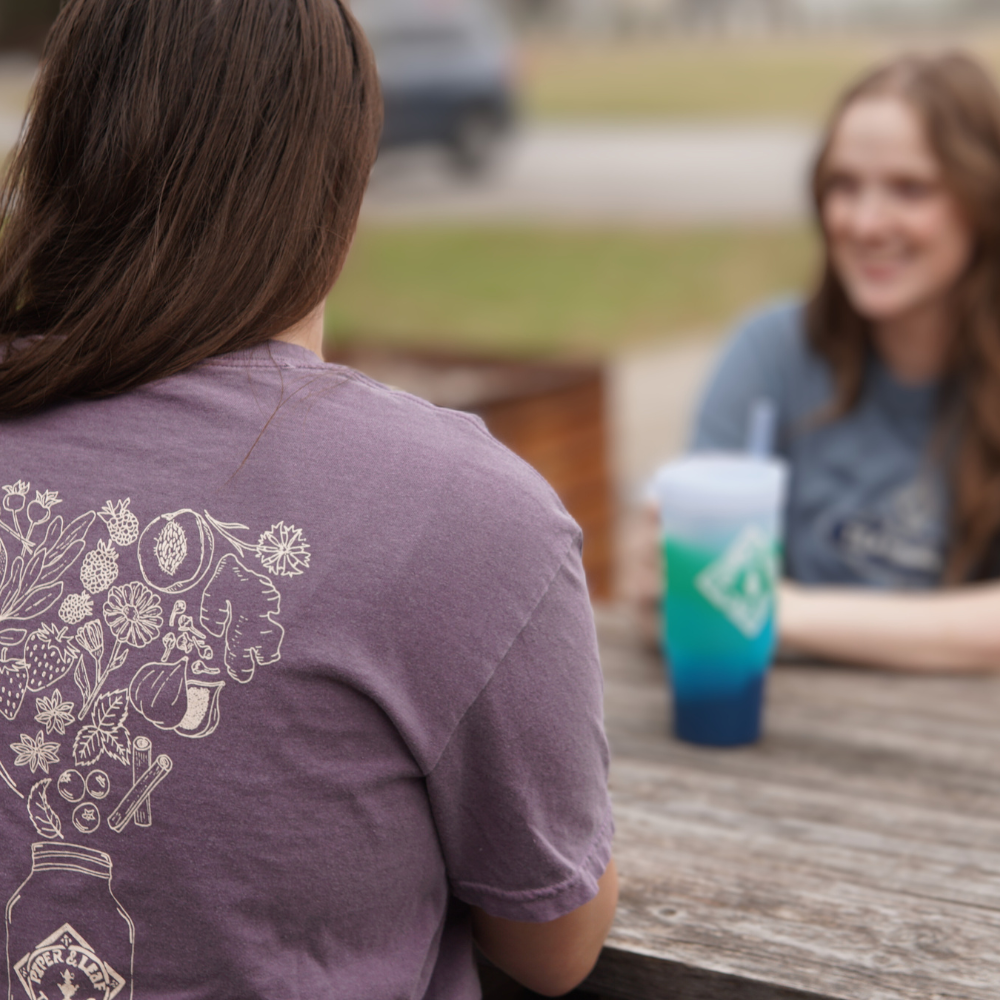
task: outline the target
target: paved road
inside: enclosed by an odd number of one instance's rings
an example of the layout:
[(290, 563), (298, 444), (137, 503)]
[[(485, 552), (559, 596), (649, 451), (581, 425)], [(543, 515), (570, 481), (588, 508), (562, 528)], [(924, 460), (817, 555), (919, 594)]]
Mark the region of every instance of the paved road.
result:
[(558, 221), (639, 225), (783, 222), (802, 218), (807, 209), (805, 180), (816, 140), (812, 129), (787, 125), (580, 125), (527, 125), (513, 141), (502, 164), (493, 175), (479, 181), (462, 181), (450, 170), (445, 157), (430, 150), (388, 153), (377, 164), (365, 209), (367, 218), (375, 220), (469, 220)]
[[(485, 178), (470, 180), (457, 176), (443, 153), (426, 149), (386, 153), (377, 164), (365, 206), (365, 218), (382, 221), (432, 221), (441, 220), (549, 222), (640, 225), (786, 222), (801, 218), (806, 211), (805, 182), (815, 138), (811, 129), (789, 125), (579, 125), (525, 125), (510, 143), (497, 169)], [(9, 149), (17, 139), (22, 120), (10, 111), (0, 114), (0, 152)], [(0, 65), (0, 86), (6, 68)]]

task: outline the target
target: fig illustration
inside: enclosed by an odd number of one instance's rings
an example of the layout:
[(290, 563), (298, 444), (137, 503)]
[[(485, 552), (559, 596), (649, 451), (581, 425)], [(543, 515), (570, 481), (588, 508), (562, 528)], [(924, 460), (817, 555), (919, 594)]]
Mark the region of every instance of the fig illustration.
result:
[(198, 738), (210, 735), (218, 726), (220, 719), (220, 710), (219, 706), (221, 690), (225, 685), (224, 681), (211, 682), (195, 680), (187, 680), (188, 708), (184, 718), (173, 730), (176, 734), (190, 738)]
[(184, 657), (175, 663), (155, 662), (147, 663), (138, 670), (129, 686), (129, 699), (134, 708), (150, 722), (159, 728), (167, 730), (172, 729), (184, 719), (188, 708), (186, 673), (188, 658)]
[(171, 595), (185, 592), (199, 583), (209, 570), (214, 554), (214, 536), (206, 519), (194, 510), (184, 509), (156, 517), (145, 528), (138, 540), (138, 559), (144, 579), (154, 589)]
[(193, 680), (187, 677), (188, 656), (173, 663), (158, 662), (145, 664), (134, 677), (129, 689), (130, 702), (149, 722), (163, 730), (171, 730), (179, 735), (192, 738), (207, 736), (215, 730), (220, 720), (219, 700), (224, 681)]

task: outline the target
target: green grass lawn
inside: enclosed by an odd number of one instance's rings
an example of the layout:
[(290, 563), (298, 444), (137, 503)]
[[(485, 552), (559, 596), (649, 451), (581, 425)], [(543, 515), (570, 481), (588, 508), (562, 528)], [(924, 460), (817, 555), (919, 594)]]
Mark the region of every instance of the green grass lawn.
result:
[(720, 327), (760, 300), (805, 287), (813, 270), (814, 240), (806, 229), (623, 231), (442, 226), (438, 227), (369, 227), (360, 232), (345, 270), (327, 305), (327, 336), (334, 343), (361, 342), (487, 354), (550, 356), (601, 355), (643, 340)]
[[(614, 42), (535, 41), (525, 44), (522, 53), (523, 104), (528, 115), (552, 119), (582, 118), (775, 119), (822, 120), (841, 89), (867, 67), (893, 53), (910, 48), (926, 48), (928, 43), (863, 37), (825, 39), (800, 37), (765, 40), (625, 40)], [(1000, 71), (1000, 40), (995, 33), (954, 41), (979, 53), (995, 72)]]

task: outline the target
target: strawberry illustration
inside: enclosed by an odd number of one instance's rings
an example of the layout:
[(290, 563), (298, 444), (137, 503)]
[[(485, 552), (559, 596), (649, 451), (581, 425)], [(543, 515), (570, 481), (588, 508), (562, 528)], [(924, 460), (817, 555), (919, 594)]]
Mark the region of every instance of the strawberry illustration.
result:
[(29, 635), (25, 643), (24, 656), (28, 671), (27, 690), (33, 692), (41, 691), (66, 675), (74, 664), (78, 655), (78, 651), (66, 634), (67, 628), (57, 629), (53, 625), (45, 624)]
[(27, 665), (23, 660), (17, 659), (11, 660), (7, 659), (8, 649), (3, 647), (0, 651), (0, 715), (11, 721), (15, 719), (21, 707), (27, 687), (29, 671)]

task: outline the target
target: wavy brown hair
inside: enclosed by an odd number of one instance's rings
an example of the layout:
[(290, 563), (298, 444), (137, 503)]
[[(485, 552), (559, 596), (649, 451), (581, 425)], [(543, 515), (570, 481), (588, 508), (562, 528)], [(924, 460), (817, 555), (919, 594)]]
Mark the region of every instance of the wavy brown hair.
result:
[(0, 414), (23, 413), (64, 398), (109, 396), (190, 367), (207, 358), (265, 342), (308, 316), (322, 301), (339, 274), (350, 245), (381, 129), (381, 101), (371, 48), (341, 0), (68, 0), (49, 34), (26, 125), (0, 191), (0, 345)]
[[(943, 582), (954, 583), (995, 575), (1000, 519), (1000, 95), (988, 73), (967, 54), (952, 52), (936, 55), (905, 55), (870, 72), (843, 95), (830, 120), (813, 175), (813, 201), (820, 224), (828, 180), (827, 161), (833, 135), (845, 110), (859, 99), (890, 95), (905, 101), (921, 119), (930, 146), (940, 164), (946, 184), (973, 228), (975, 245), (972, 261), (952, 292), (957, 334), (949, 357), (941, 419), (941, 441), (956, 442), (946, 455), (952, 506), (952, 528)], [(853, 308), (827, 251), (819, 284), (807, 307), (807, 327), (812, 346), (831, 366), (835, 388), (832, 416), (842, 416), (855, 407), (863, 394), (867, 362), (873, 350), (871, 324)]]

